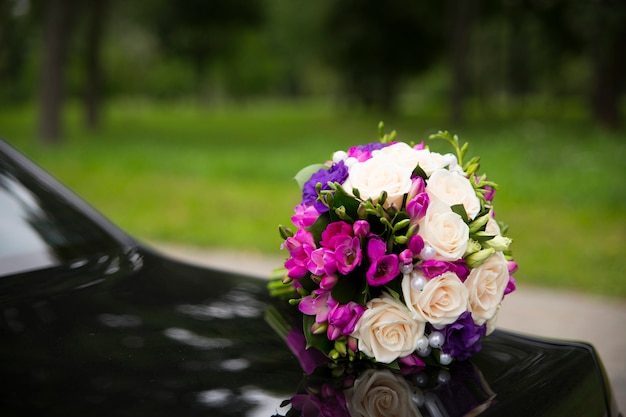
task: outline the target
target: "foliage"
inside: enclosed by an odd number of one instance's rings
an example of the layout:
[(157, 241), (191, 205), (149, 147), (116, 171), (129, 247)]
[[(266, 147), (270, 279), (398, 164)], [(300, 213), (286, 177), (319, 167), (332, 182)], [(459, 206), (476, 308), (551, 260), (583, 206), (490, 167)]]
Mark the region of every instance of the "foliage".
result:
[[(275, 226), (287, 217), (299, 192), (296, 182), (289, 180), (300, 168), (328, 157), (328, 149), (343, 148), (371, 139), (380, 115), (341, 112), (323, 103), (261, 103), (257, 106), (202, 109), (183, 103), (162, 105), (143, 101), (116, 101), (107, 110), (108, 125), (99, 134), (81, 130), (76, 106), (67, 111), (68, 142), (59, 148), (40, 148), (33, 144), (35, 121), (33, 106), (0, 109), (0, 134), (35, 159), (123, 227), (142, 239), (175, 242), (210, 247), (258, 250), (283, 258)], [(623, 252), (626, 247), (626, 196), (624, 187), (626, 150), (622, 132), (610, 133), (591, 126), (580, 104), (534, 100), (532, 106), (517, 107), (498, 101), (483, 114), (473, 111), (462, 136), (472, 143), (472, 151), (481, 155), (481, 170), (497, 177), (500, 187), (496, 199), (499, 215), (508, 220), (517, 262), (523, 266), (518, 275), (526, 283), (569, 288), (626, 297)], [(414, 113), (390, 117), (386, 122), (403, 135), (416, 134), (415, 141), (448, 126), (434, 102)], [(438, 141), (429, 144), (436, 151)]]

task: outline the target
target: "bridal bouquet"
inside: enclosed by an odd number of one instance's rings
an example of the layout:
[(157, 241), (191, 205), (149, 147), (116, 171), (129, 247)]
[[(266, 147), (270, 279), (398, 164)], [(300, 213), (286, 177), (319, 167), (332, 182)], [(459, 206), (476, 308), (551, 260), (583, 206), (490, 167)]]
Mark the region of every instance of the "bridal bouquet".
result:
[(301, 312), (306, 348), (320, 350), (333, 364), (344, 363), (362, 359), (396, 368), (420, 366), (427, 364), (447, 365), (456, 360), (465, 360), (481, 349), (481, 340), (494, 329), (498, 311), (504, 296), (516, 288), (511, 274), (518, 268), (509, 251), (510, 239), (505, 236), (506, 227), (496, 221), (492, 202), (497, 185), (478, 173), (479, 157), (464, 161), (469, 144), (461, 145), (457, 136), (441, 131), (430, 139), (443, 139), (453, 146), (455, 153), (442, 154), (431, 151), (424, 143), (407, 143), (396, 140), (395, 132), (384, 134), (381, 122), (378, 142), (355, 146), (345, 151), (336, 151), (326, 163), (305, 167), (295, 176), (302, 189), (302, 200), (296, 207), (292, 220), (295, 230), (281, 226), (282, 246), (288, 253), (281, 278), (269, 283), (270, 294), (287, 297)]

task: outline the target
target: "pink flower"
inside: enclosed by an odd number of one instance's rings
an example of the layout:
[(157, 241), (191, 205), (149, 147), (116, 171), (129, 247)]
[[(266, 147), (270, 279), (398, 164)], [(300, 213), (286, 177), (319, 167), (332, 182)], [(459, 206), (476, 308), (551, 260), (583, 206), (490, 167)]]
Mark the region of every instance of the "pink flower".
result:
[(353, 229), (354, 235), (358, 237), (363, 237), (367, 236), (370, 232), (370, 223), (364, 220), (358, 220), (354, 222)]
[(339, 272), (344, 275), (352, 271), (356, 266), (360, 265), (362, 258), (362, 253), (360, 244), (360, 240), (357, 236), (353, 238), (345, 238), (342, 242), (338, 244), (334, 253), (336, 262), (336, 267)]
[(448, 272), (452, 272), (456, 274), (462, 282), (465, 280), (469, 274), (469, 269), (463, 260), (453, 262), (436, 260), (428, 260), (423, 262), (419, 265), (425, 276), (430, 279)]
[(336, 240), (344, 238), (345, 236), (352, 237), (353, 235), (353, 229), (351, 225), (343, 221), (336, 222), (330, 223), (322, 233), (321, 237), (320, 246), (331, 249), (335, 249), (337, 245)]
[(327, 335), (329, 340), (335, 340), (344, 335), (349, 335), (354, 332), (356, 324), (364, 312), (364, 307), (354, 302), (350, 302), (344, 305), (340, 304), (333, 305), (328, 314), (328, 324)]
[(292, 223), (299, 228), (305, 228), (309, 227), (315, 223), (318, 218), (320, 214), (313, 205), (300, 204), (295, 207), (295, 214), (291, 218)]
[(415, 255), (413, 256), (417, 256), (420, 254), (424, 247), (424, 243), (423, 238), (419, 235), (413, 235), (409, 240), (408, 245), (408, 249)]
[(284, 264), (288, 271), (288, 276), (293, 279), (298, 279), (304, 277), (308, 271), (307, 263), (308, 264), (311, 254), (316, 248), (314, 239), (311, 233), (305, 230), (298, 230), (298, 232), (293, 236), (286, 239), (282, 246), (289, 251), (290, 257)]
[(303, 314), (316, 316), (315, 323), (323, 323), (327, 321), (329, 311), (331, 307), (338, 303), (331, 297), (329, 290), (315, 290), (310, 295), (303, 297), (298, 306), (299, 309)]
[(335, 257), (333, 251), (329, 249), (325, 248), (318, 248), (311, 253), (310, 258), (307, 263), (307, 267), (310, 272), (315, 275), (330, 275), (336, 273), (337, 267)]
[(412, 199), (407, 203), (407, 212), (412, 220), (418, 220), (424, 217), (430, 202), (430, 198), (426, 192), (423, 192), (418, 194)]
[(384, 285), (395, 278), (399, 274), (400, 270), (398, 256), (394, 254), (386, 254), (386, 244), (380, 238), (373, 238), (368, 242), (367, 253), (371, 264), (366, 273), (366, 278), (369, 285), (376, 286)]

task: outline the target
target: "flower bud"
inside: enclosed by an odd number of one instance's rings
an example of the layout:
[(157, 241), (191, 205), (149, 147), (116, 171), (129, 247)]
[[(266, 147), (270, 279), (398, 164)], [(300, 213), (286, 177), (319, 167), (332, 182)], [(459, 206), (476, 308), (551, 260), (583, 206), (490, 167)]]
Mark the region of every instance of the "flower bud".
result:
[(354, 222), (353, 229), (355, 236), (359, 237), (363, 237), (367, 236), (370, 232), (370, 223), (364, 220), (358, 220)]
[(479, 266), (487, 260), (492, 254), (496, 252), (494, 248), (487, 248), (478, 251), (471, 254), (465, 258), (467, 266), (471, 268), (475, 268)]
[(495, 249), (497, 251), (503, 251), (507, 250), (511, 242), (512, 242), (511, 239), (500, 235), (496, 235), (493, 239), (488, 240), (483, 243), (487, 247)]
[(316, 321), (311, 327), (311, 332), (314, 334), (322, 334), (326, 332), (327, 330), (328, 325), (326, 322), (322, 323), (317, 323)]
[(335, 339), (334, 348), (342, 357), (347, 355), (347, 349), (345, 341), (341, 341), (340, 339), (336, 340)]

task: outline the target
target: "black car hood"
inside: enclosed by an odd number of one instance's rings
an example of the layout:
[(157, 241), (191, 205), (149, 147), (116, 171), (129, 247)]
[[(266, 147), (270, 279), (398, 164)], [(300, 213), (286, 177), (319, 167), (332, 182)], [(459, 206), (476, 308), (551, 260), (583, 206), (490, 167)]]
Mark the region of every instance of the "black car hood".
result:
[[(299, 391), (303, 392), (306, 379), (297, 361), (281, 339), (264, 320), (265, 309), (277, 301), (269, 298), (263, 280), (186, 265), (142, 249), (131, 248), (119, 253), (105, 254), (52, 270), (22, 274), (0, 279), (0, 305), (3, 315), (0, 330), (2, 393), (0, 404), (3, 416), (21, 415), (70, 416), (270, 416), (288, 411), (280, 405)], [(430, 384), (441, 416), (462, 415), (469, 411), (459, 392), (467, 393), (468, 382), (478, 376), (489, 400), (482, 415), (537, 416), (567, 415), (606, 416), (608, 401), (604, 376), (592, 348), (586, 344), (550, 342), (497, 331), (484, 344), (483, 350), (471, 360), (472, 376), (450, 369), (448, 380)]]

